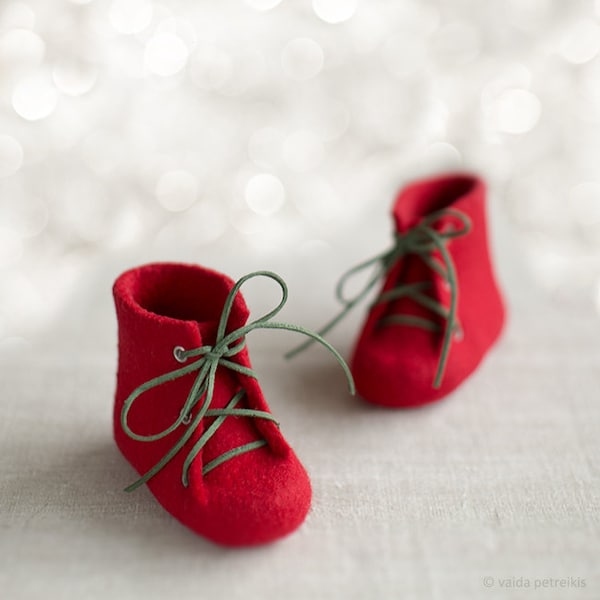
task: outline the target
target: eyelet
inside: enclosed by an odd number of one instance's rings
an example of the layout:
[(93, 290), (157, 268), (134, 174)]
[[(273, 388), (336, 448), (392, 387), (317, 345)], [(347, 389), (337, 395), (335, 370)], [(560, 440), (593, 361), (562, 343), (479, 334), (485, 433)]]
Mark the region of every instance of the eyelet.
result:
[(173, 355), (176, 360), (180, 363), (182, 363), (186, 362), (187, 358), (184, 354), (186, 349), (181, 346), (176, 346), (173, 350)]

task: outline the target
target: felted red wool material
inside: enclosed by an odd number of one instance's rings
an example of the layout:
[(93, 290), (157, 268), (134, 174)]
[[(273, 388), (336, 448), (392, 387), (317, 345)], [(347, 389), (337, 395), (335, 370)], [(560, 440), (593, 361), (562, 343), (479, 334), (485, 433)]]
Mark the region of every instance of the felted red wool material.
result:
[[(113, 289), (119, 328), (119, 358), (114, 416), (114, 437), (122, 453), (141, 475), (150, 472), (187, 435), (185, 442), (146, 483), (162, 506), (187, 527), (217, 543), (234, 546), (259, 544), (274, 540), (296, 529), (303, 521), (310, 507), (311, 487), (307, 473), (273, 421), (257, 380), (249, 375), (250, 361), (244, 340), (234, 340), (218, 345), (216, 340), (225, 302), (235, 284), (227, 276), (193, 265), (161, 263), (143, 266), (126, 272), (117, 279)], [(236, 293), (226, 323), (226, 334), (247, 325), (248, 310), (241, 294)], [(212, 399), (205, 415), (195, 424), (210, 387), (211, 371), (213, 379)], [(233, 449), (248, 445), (252, 449), (220, 463)], [(190, 392), (199, 378), (205, 377), (195, 397)], [(211, 424), (215, 430), (203, 446), (201, 438), (210, 434)], [(151, 381), (168, 373), (167, 381)], [(132, 439), (132, 432), (145, 440)], [(203, 474), (209, 464), (212, 469)]]
[(380, 296), (369, 312), (353, 354), (351, 368), (359, 395), (369, 402), (394, 407), (412, 407), (436, 401), (457, 388), (477, 367), (502, 330), (505, 317), (505, 309), (491, 264), (486, 221), (486, 189), (482, 180), (474, 176), (457, 174), (415, 182), (400, 192), (393, 207), (396, 230), (396, 248), (387, 255), (386, 277)]

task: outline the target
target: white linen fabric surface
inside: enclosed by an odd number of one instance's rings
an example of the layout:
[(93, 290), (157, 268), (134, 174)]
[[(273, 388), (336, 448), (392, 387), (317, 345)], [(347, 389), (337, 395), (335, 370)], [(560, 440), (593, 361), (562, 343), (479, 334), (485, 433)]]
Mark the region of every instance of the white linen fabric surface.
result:
[[(600, 590), (599, 560), (600, 350), (597, 340), (597, 316), (565, 311), (516, 285), (517, 262), (502, 264), (511, 306), (510, 322), (500, 343), (468, 382), (443, 402), (418, 410), (398, 411), (374, 407), (348, 395), (342, 371), (325, 351), (315, 348), (289, 363), (281, 356), (296, 340), (291, 334), (257, 333), (249, 338), (250, 353), (267, 398), (285, 434), (310, 473), (314, 490), (313, 507), (304, 525), (288, 538), (264, 547), (234, 550), (218, 547), (186, 530), (160, 507), (145, 487), (130, 495), (121, 491), (136, 476), (111, 440), (111, 416), (116, 364), (116, 327), (109, 289), (121, 269), (137, 263), (131, 258), (92, 271), (60, 324), (31, 347), (3, 357), (0, 419), (0, 596), (7, 599), (60, 598), (316, 598), (364, 599), (599, 598)], [(316, 311), (313, 304), (330, 295), (331, 283), (306, 273), (290, 278), (292, 297), (283, 317), (316, 328), (333, 304)], [(347, 356), (360, 323), (360, 309), (330, 337)], [(273, 300), (271, 292), (244, 294), (256, 312)], [(301, 290), (316, 284), (311, 298), (302, 297)]]

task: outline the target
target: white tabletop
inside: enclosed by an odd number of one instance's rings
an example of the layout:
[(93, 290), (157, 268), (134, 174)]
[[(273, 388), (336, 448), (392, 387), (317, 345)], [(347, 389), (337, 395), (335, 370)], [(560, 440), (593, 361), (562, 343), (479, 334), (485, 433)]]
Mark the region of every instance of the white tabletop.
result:
[[(260, 334), (249, 340), (251, 355), (267, 398), (286, 435), (310, 473), (314, 489), (313, 507), (305, 523), (295, 534), (275, 544), (251, 550), (225, 550), (192, 534), (161, 509), (146, 488), (129, 495), (120, 491), (135, 475), (111, 441), (111, 415), (116, 363), (115, 328), (109, 292), (110, 270), (89, 275), (96, 284), (75, 301), (89, 314), (80, 318), (76, 306), (65, 313), (63, 322), (35, 346), (15, 351), (2, 365), (3, 401), (0, 405), (0, 527), (1, 585), (6, 598), (165, 598), (309, 598), (436, 598), (531, 597), (514, 586), (546, 586), (534, 598), (598, 598), (599, 513), (600, 405), (596, 400), (600, 382), (600, 353), (592, 315), (570, 314), (523, 299), (514, 307), (504, 337), (479, 370), (462, 388), (440, 403), (420, 410), (398, 411), (376, 408), (348, 395), (342, 373), (328, 353), (315, 349), (289, 363), (280, 354), (293, 343), (288, 334)], [(347, 355), (357, 315), (331, 337)], [(315, 326), (318, 318), (289, 309), (286, 319)], [(255, 294), (248, 301), (258, 304), (265, 298)]]

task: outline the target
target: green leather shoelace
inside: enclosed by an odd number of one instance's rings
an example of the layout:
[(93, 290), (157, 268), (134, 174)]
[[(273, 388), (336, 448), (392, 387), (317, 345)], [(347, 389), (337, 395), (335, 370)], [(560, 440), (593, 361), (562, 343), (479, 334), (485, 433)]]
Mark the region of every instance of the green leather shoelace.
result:
[[(355, 266), (342, 275), (336, 287), (336, 297), (343, 306), (342, 311), (317, 332), (323, 336), (342, 320), (354, 307), (365, 299), (379, 282), (386, 277), (391, 268), (400, 259), (409, 255), (416, 255), (450, 287), (450, 304), (448, 308), (425, 292), (433, 287), (431, 280), (397, 286), (381, 294), (371, 306), (392, 301), (405, 296), (445, 320), (445, 324), (441, 350), (433, 385), (436, 389), (441, 385), (447, 361), (453, 335), (460, 332), (460, 326), (457, 317), (458, 282), (455, 266), (447, 247), (448, 242), (455, 238), (466, 235), (471, 230), (471, 221), (465, 214), (453, 209), (444, 209), (430, 214), (417, 225), (404, 233), (396, 233), (393, 247)], [(380, 321), (380, 325), (399, 325), (416, 327), (440, 333), (442, 329), (436, 320), (407, 314), (387, 316)], [(353, 297), (349, 298), (345, 293), (345, 288), (349, 280), (355, 275), (369, 269), (374, 269), (363, 288)], [(456, 228), (451, 226), (444, 231), (439, 231), (434, 228), (438, 222), (446, 217), (452, 217), (460, 223), (460, 227)], [(285, 355), (289, 358), (304, 350), (314, 341), (308, 340)], [(432, 254), (437, 251), (441, 255), (441, 264)]]
[[(124, 402), (121, 414), (121, 425), (128, 437), (141, 442), (152, 442), (163, 438), (182, 426), (187, 427), (177, 442), (152, 468), (124, 490), (131, 492), (149, 480), (165, 466), (183, 447), (198, 428), (204, 417), (216, 417), (189, 451), (185, 459), (182, 474), (182, 484), (187, 487), (189, 483), (189, 468), (198, 454), (223, 423), (227, 417), (240, 417), (259, 418), (277, 422), (269, 412), (236, 407), (245, 395), (245, 389), (240, 389), (225, 407), (216, 409), (210, 408), (213, 396), (217, 370), (221, 367), (256, 379), (254, 371), (231, 360), (246, 346), (245, 335), (256, 329), (282, 329), (302, 334), (321, 344), (331, 352), (342, 367), (348, 380), (350, 391), (354, 395), (354, 383), (349, 368), (337, 350), (317, 333), (296, 325), (270, 321), (287, 303), (288, 291), (287, 286), (281, 277), (270, 271), (259, 271), (248, 274), (237, 281), (227, 296), (219, 322), (214, 345), (207, 345), (197, 348), (186, 350), (179, 346), (174, 348), (174, 356), (177, 361), (183, 363), (191, 359), (197, 359), (187, 365), (154, 378), (137, 387)], [(151, 435), (141, 435), (132, 431), (127, 422), (129, 412), (137, 399), (149, 390), (197, 371), (196, 378), (178, 417), (173, 424), (162, 431)], [(261, 317), (227, 334), (227, 325), (234, 300), (242, 285), (248, 280), (257, 277), (265, 277), (276, 281), (281, 288), (282, 299), (274, 309)], [(267, 440), (257, 440), (235, 448), (222, 454), (203, 466), (202, 473), (204, 475), (234, 457), (266, 445)], [(194, 408), (200, 403), (200, 409), (193, 415)]]

